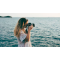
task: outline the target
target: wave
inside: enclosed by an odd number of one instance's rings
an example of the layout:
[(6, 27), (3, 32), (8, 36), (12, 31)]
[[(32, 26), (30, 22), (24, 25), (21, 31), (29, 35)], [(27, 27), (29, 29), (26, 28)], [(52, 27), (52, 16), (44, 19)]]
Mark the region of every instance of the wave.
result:
[(52, 37), (53, 39), (60, 40), (60, 38), (53, 36)]

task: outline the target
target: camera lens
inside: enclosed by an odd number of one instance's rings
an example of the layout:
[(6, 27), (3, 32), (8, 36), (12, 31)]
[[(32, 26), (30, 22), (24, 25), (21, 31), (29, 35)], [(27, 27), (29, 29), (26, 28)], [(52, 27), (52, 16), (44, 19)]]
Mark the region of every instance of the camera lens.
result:
[(33, 24), (33, 27), (35, 27), (35, 24)]

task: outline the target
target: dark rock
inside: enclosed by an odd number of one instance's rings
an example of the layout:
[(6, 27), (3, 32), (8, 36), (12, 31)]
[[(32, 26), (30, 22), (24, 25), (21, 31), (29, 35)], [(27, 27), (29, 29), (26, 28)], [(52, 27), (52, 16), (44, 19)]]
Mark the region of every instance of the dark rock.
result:
[(0, 16), (0, 18), (13, 18), (10, 16)]
[(10, 16), (4, 16), (4, 18), (13, 18)]

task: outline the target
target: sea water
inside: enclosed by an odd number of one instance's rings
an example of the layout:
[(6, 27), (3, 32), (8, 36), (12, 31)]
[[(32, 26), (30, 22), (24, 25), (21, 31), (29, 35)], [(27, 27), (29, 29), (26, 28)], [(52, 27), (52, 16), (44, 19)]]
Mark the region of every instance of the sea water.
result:
[[(35, 27), (31, 30), (31, 34), (30, 38), (32, 46), (33, 47), (60, 47), (60, 17), (25, 17), (29, 20), (27, 21), (35, 24)], [(17, 39), (14, 35), (14, 29), (16, 25), (16, 24), (21, 17), (14, 17), (12, 18), (0, 18), (0, 47), (18, 47), (18, 43)]]

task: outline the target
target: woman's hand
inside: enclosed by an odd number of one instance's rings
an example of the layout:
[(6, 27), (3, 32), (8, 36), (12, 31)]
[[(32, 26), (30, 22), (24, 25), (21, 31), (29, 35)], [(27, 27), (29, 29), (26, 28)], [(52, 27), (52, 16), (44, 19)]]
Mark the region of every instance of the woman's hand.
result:
[(27, 36), (25, 39), (25, 42), (30, 41), (30, 31), (33, 27), (33, 25), (32, 25), (28, 27), (28, 31)]
[(29, 32), (31, 29), (32, 31), (33, 25), (29, 26), (28, 28)]

